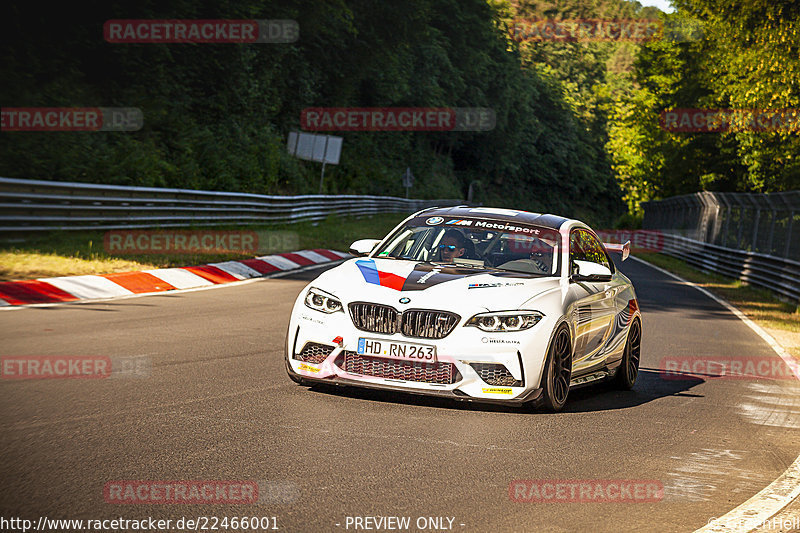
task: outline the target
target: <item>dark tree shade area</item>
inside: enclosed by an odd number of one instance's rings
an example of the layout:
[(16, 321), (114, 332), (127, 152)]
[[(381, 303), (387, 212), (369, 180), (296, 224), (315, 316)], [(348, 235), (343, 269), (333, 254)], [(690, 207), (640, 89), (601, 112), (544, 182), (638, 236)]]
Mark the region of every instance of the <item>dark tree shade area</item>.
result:
[[(0, 176), (282, 194), (317, 193), (320, 165), (291, 157), (286, 150), (287, 133), (300, 129), (301, 110), (311, 107), (492, 107), (497, 123), (490, 132), (330, 132), (345, 137), (340, 164), (326, 168), (325, 193), (404, 195), (400, 175), (409, 166), (417, 178), (411, 196), (430, 198), (465, 198), (471, 185), (474, 202), (558, 213), (610, 225), (627, 209), (635, 214), (641, 200), (700, 190), (778, 190), (798, 185), (798, 133), (677, 134), (658, 127), (659, 112), (670, 107), (798, 107), (798, 4), (770, 1), (677, 0), (679, 11), (666, 18), (688, 17), (704, 22), (704, 38), (685, 42), (516, 42), (509, 31), (515, 20), (538, 18), (660, 18), (663, 12), (624, 0), (563, 1), (409, 0), (400, 1), (342, 0), (213, 1), (207, 0), (114, 0), (48, 4), (15, 1), (5, 9), (2, 25), (0, 105), (6, 107), (134, 107), (143, 110), (144, 128), (135, 132), (49, 133), (3, 132), (0, 147)], [(110, 19), (290, 19), (299, 22), (300, 38), (291, 44), (112, 44), (103, 39), (103, 24)]]

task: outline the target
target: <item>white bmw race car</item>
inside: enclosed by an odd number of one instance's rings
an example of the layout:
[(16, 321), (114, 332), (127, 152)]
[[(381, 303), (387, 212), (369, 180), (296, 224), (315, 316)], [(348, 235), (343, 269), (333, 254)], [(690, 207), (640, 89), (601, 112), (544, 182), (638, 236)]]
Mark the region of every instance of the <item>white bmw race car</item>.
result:
[(363, 240), (353, 243), (350, 252), (357, 256), (320, 275), (301, 292), (293, 308), (286, 339), (286, 365), (289, 376), (300, 384), (324, 383), (395, 390), (471, 401), (513, 403), (533, 402), (555, 411), (564, 407), (570, 388), (608, 379), (625, 390), (634, 387), (640, 365), (641, 317), (632, 282), (616, 269), (607, 251), (622, 252), (623, 261), (629, 253), (629, 245), (604, 245), (587, 225), (572, 219), (513, 210), (461, 207), (425, 209), (407, 218), (382, 240)]

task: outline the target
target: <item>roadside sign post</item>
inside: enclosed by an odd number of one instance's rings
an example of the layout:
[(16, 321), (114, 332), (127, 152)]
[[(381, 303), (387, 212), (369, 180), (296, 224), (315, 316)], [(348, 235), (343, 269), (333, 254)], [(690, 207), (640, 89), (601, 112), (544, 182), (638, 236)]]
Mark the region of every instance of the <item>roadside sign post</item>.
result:
[(409, 196), (409, 190), (413, 185), (414, 181), (414, 177), (409, 167), (408, 166), (403, 175), (402, 180), (403, 185), (406, 189), (406, 193), (405, 197), (408, 198)]
[(480, 187), (481, 185), (481, 181), (479, 180), (474, 180), (470, 182), (468, 190), (467, 201), (468, 203), (472, 203), (473, 201), (474, 187), (476, 186)]
[(322, 163), (321, 175), (319, 185), (319, 194), (322, 194), (325, 170), (326, 164), (339, 164), (343, 139), (342, 137), (326, 135), (320, 135), (301, 132), (289, 132), (287, 140), (287, 151), (292, 155), (300, 159), (314, 161)]
[[(319, 190), (318, 194), (322, 195), (323, 191), (323, 184), (326, 162), (324, 156), (322, 162), (321, 175), (319, 185)], [(325, 136), (325, 144), (324, 153), (328, 154), (327, 153), (328, 143), (328, 136)]]

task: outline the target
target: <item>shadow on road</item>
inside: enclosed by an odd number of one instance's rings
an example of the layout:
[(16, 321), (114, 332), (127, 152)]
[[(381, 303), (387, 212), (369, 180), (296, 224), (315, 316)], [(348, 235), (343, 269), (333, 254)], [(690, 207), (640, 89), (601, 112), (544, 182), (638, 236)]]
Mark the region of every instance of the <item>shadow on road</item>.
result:
[(691, 388), (706, 381), (694, 375), (671, 373), (668, 380), (658, 369), (641, 368), (633, 391), (622, 391), (613, 389), (610, 385), (605, 383), (571, 391), (564, 412), (591, 412), (635, 407), (657, 399), (671, 396), (694, 397), (703, 397), (703, 395), (689, 392)]
[[(640, 372), (635, 388), (631, 391), (614, 390), (606, 383), (589, 386), (571, 391), (563, 412), (568, 413), (590, 412), (621, 409), (635, 407), (663, 397), (676, 396), (703, 397), (700, 395), (687, 392), (693, 387), (706, 381), (694, 375), (671, 374), (670, 379), (665, 379), (657, 369), (643, 369)], [(530, 413), (545, 413), (542, 409), (529, 406), (511, 406), (499, 404), (488, 404), (412, 394), (410, 393), (319, 384), (315, 384), (309, 389), (318, 393), (359, 400), (410, 405), (443, 409), (483, 412)]]

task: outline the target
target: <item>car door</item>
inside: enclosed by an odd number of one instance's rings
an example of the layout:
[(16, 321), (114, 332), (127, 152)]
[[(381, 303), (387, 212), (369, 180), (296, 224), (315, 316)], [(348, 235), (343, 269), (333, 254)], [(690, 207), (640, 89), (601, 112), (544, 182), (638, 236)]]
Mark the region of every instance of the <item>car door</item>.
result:
[[(602, 349), (611, 332), (616, 313), (614, 293), (611, 282), (592, 282), (582, 281), (572, 283), (576, 298), (572, 308), (573, 322), (575, 326), (575, 352), (573, 364), (573, 372), (578, 374), (602, 363), (604, 354)], [(570, 231), (570, 274), (575, 272), (575, 260), (589, 261), (605, 266), (614, 272), (614, 266), (598, 239), (590, 231), (580, 228)]]

